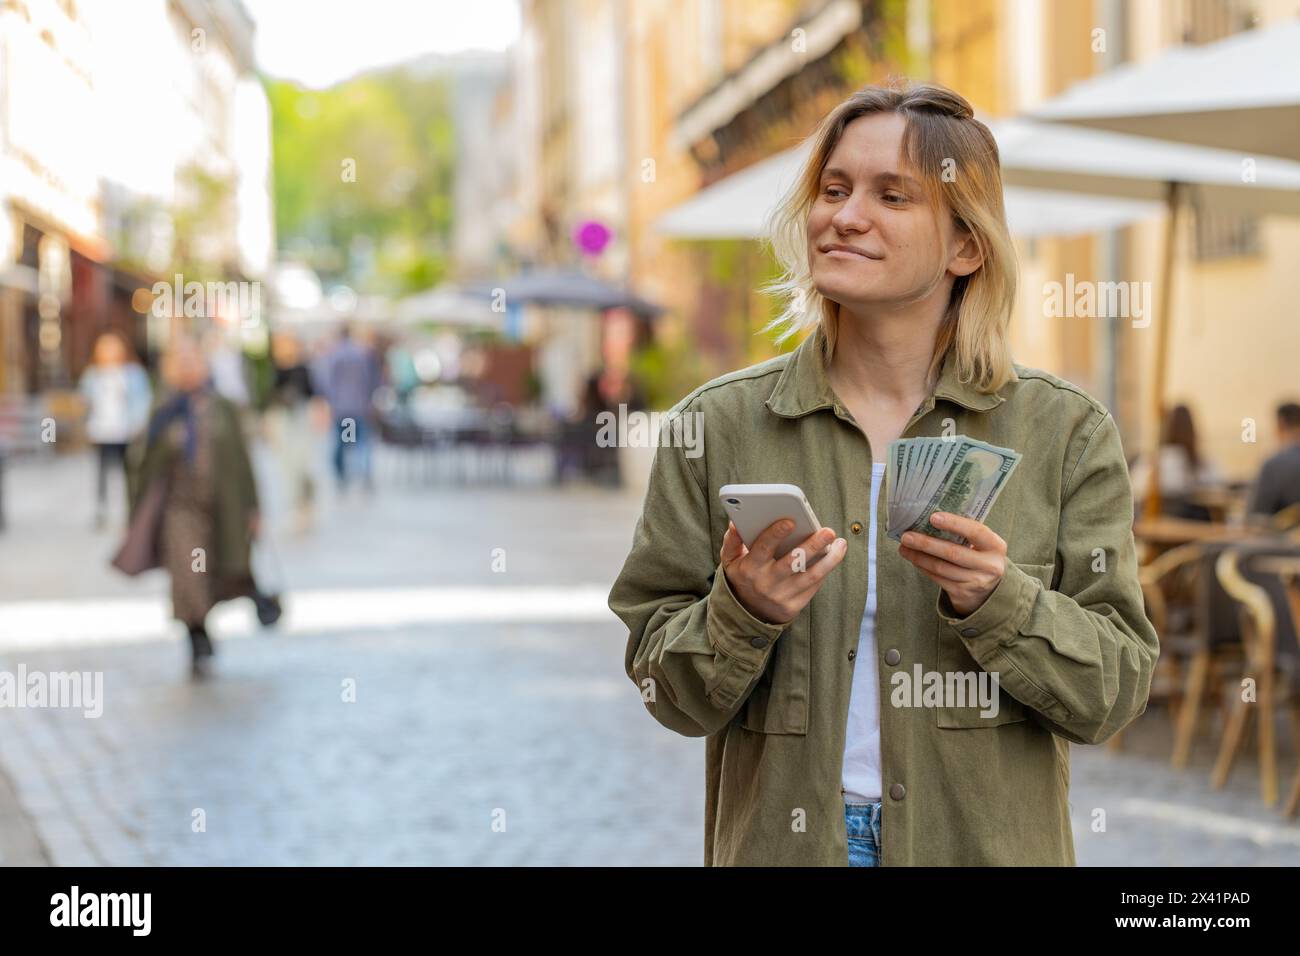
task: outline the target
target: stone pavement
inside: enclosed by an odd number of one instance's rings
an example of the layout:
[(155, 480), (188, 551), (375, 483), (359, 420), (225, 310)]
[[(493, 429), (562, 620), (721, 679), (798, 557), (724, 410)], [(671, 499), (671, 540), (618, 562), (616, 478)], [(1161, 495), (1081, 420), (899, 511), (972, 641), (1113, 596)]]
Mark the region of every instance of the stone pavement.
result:
[[(218, 678), (205, 685), (188, 682), (182, 637), (167, 620), (161, 575), (127, 581), (104, 567), (117, 535), (90, 531), (89, 460), (72, 457), (10, 471), (11, 531), (0, 540), (0, 670), (103, 672), (103, 716), (53, 708), (0, 711), (0, 862), (74, 864), (487, 864), (699, 865), (702, 855), (703, 741), (675, 736), (649, 719), (623, 669), (624, 632), (602, 604), (624, 555), (639, 506), (637, 495), (588, 488), (474, 489), (383, 484), (375, 498), (324, 499), (319, 530), (307, 537), (275, 536), (291, 599), (281, 631), (260, 633), (243, 607), (218, 620)], [(1185, 773), (1168, 769), (1168, 724), (1156, 707), (1129, 733), (1123, 752), (1073, 747), (1072, 812), (1080, 865), (1300, 864), (1300, 826), (1260, 806), (1253, 761), (1246, 759), (1221, 795), (1208, 790), (1209, 745)], [(1284, 729), (1283, 779), (1288, 781), (1296, 760)], [(1096, 807), (1107, 811), (1104, 834), (1089, 828)], [(497, 548), (504, 549), (506, 573), (491, 570)], [(260, 462), (268, 490), (273, 473)], [(545, 619), (528, 611), (543, 602)]]

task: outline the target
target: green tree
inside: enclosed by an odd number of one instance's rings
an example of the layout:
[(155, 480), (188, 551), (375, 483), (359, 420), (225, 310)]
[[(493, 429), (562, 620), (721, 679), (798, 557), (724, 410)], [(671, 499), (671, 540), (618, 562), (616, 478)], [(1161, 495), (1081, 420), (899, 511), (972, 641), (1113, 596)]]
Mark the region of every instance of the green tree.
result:
[(266, 81), (272, 111), (276, 220), (280, 247), (286, 254), (308, 261), (327, 281), (344, 282), (364, 291), (400, 294), (430, 287), (445, 276), (452, 217), (452, 178), (454, 174), (454, 139), (446, 80), (401, 68), (362, 76), (322, 91), (308, 90), (286, 81)]

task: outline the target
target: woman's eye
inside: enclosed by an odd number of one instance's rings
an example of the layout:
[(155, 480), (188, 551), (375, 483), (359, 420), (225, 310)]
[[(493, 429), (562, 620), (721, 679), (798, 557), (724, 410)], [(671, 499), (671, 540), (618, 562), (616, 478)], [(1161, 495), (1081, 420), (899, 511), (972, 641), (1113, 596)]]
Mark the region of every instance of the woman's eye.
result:
[(882, 197), (887, 204), (901, 204), (907, 201), (907, 197), (901, 194), (895, 193), (886, 193)]
[(824, 194), (831, 198), (839, 198), (841, 194), (846, 195), (847, 193), (841, 187), (835, 186), (829, 186), (824, 190)]

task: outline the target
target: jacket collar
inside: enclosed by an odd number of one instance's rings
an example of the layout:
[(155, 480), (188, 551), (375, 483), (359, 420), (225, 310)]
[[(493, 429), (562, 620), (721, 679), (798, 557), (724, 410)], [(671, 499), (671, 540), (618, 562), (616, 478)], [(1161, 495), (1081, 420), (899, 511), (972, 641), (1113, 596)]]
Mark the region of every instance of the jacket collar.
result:
[[(820, 409), (840, 407), (840, 402), (830, 385), (827, 374), (827, 343), (824, 330), (819, 323), (812, 334), (808, 335), (792, 354), (765, 404), (774, 414), (789, 418), (799, 417)], [(942, 365), (939, 380), (928, 402), (931, 408), (938, 399), (950, 400), (970, 410), (987, 411), (1006, 401), (1002, 394), (986, 394), (959, 380), (956, 364), (950, 353)]]

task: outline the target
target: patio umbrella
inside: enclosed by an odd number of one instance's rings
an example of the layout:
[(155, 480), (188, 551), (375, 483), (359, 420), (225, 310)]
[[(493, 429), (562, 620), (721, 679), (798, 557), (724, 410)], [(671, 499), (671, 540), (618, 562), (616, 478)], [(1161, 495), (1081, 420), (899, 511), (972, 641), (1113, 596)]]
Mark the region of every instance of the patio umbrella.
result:
[(504, 314), (494, 311), (482, 297), (470, 295), (450, 285), (444, 285), (408, 297), (399, 302), (395, 310), (395, 320), (402, 324), (437, 323), (467, 327), (490, 328), (501, 329), (504, 324)]
[[(1211, 44), (1172, 50), (1144, 63), (1121, 66), (1079, 84), (1028, 114), (1032, 119), (1220, 148), (1233, 151), (1241, 170), (1244, 158), (1261, 165), (1268, 156), (1300, 161), (1300, 19), (1262, 29), (1247, 31)], [(1163, 295), (1154, 374), (1157, 424), (1163, 420), (1165, 372), (1170, 319), (1169, 298)], [(1158, 426), (1148, 444), (1153, 466), (1152, 490), (1147, 500), (1146, 515), (1154, 516), (1160, 511)], [(1166, 240), (1165, 278), (1171, 274), (1170, 256), (1178, 205), (1183, 197), (1170, 181), (1169, 200), (1171, 215)], [(1277, 207), (1244, 211), (1294, 215), (1299, 190)]]
[(1246, 31), (1208, 45), (1177, 48), (1145, 62), (1120, 66), (1078, 84), (1030, 113), (1028, 118), (1231, 150), (1244, 157), (1274, 156), (1300, 161), (1300, 19), (1270, 27)]
[[(1058, 124), (1012, 119), (988, 123), (999, 146), (1009, 227), (1018, 236), (1071, 235), (1124, 225), (1163, 211), (1167, 212), (1161, 287), (1169, 290), (1178, 217), (1188, 200), (1204, 206), (1263, 214), (1300, 215), (1300, 163), (1268, 157), (1256, 157), (1253, 181), (1243, 183), (1241, 154)], [(705, 189), (661, 217), (654, 226), (661, 234), (681, 238), (764, 237), (767, 215), (796, 179), (812, 148), (807, 141), (741, 171)], [(1171, 295), (1161, 295), (1154, 377), (1158, 405), (1156, 422), (1162, 421), (1168, 335), (1171, 322)], [(1147, 500), (1148, 514), (1159, 510), (1158, 484)], [(1152, 438), (1153, 469), (1158, 469), (1158, 428)]]
[[(746, 168), (706, 188), (661, 216), (653, 227), (662, 236), (679, 239), (758, 239), (767, 236), (767, 217), (797, 177), (812, 148), (807, 141)], [(1019, 238), (1075, 235), (1121, 226), (1161, 212), (1164, 202), (1157, 197), (1099, 199), (1056, 189), (1008, 187), (1004, 190), (1009, 228)]]
[[(1023, 120), (1007, 120), (988, 123), (1000, 148), (1008, 223), (1013, 234), (1023, 238), (1076, 235), (1124, 225), (1166, 210), (1171, 181), (1188, 184), (1186, 194), (1205, 204), (1238, 211), (1300, 215), (1300, 164), (1269, 158), (1257, 159), (1254, 182), (1242, 183), (1241, 156), (1224, 151)], [(807, 141), (738, 172), (704, 189), (660, 217), (653, 226), (662, 236), (685, 239), (761, 238), (766, 235), (766, 218), (798, 175), (812, 148)]]
[(663, 307), (644, 299), (625, 288), (576, 270), (562, 269), (546, 269), (523, 273), (498, 282), (478, 282), (465, 285), (466, 294), (490, 299), (498, 288), (504, 291), (505, 299), (511, 303), (581, 307), (599, 310), (624, 307), (637, 315), (649, 318), (656, 317), (664, 311)]

